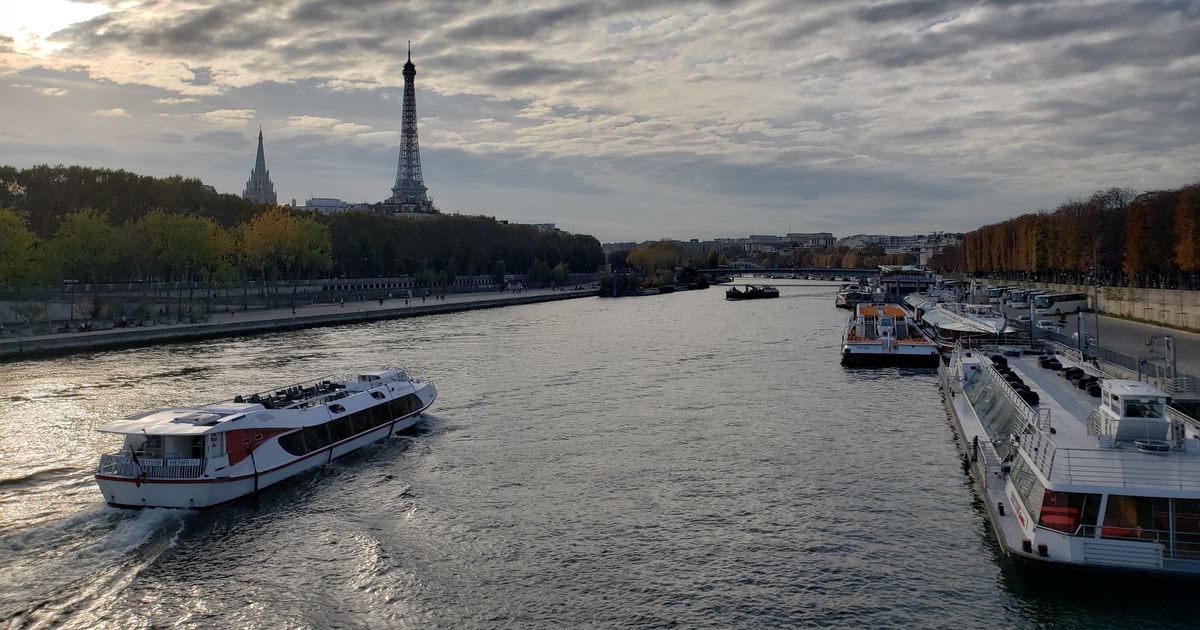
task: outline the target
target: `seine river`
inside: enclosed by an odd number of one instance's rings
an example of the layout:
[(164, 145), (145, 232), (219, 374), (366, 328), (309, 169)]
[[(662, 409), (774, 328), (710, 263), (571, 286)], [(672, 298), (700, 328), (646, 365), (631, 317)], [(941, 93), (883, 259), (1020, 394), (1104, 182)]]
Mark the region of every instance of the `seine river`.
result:
[[(722, 289), (619, 299), (597, 298), (0, 365), (0, 622), (10, 627), (209, 628), (368, 628), (841, 627), (1004, 628), (1195, 627), (1200, 614), (1171, 594), (1130, 593), (1124, 585), (1034, 584), (1000, 557), (962, 467), (933, 372), (842, 369), (837, 350), (847, 312), (833, 308), (833, 283), (783, 281), (780, 300), (725, 303)], [(163, 405), (203, 402), (382, 365), (398, 365), (437, 383), (441, 396), (417, 432), (370, 448), (249, 499), (206, 511), (113, 509), (103, 504), (91, 476), (98, 457), (114, 445), (93, 429), (109, 420)]]

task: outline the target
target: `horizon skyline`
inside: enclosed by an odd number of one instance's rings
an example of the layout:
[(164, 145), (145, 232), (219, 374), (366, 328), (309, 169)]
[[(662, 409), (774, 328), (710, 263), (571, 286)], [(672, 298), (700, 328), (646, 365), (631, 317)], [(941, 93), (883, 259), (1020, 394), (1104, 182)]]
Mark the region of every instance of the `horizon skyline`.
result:
[(425, 1), (398, 7), (368, 0), (360, 8), (286, 0), (267, 8), (246, 0), (218, 4), (124, 1), (0, 0), (0, 86), (12, 124), (0, 131), (0, 161), (21, 169), (40, 164), (84, 164), (160, 177), (183, 175), (236, 195), (252, 167), (256, 130), (264, 128), (268, 166), (279, 199), (337, 198), (351, 202), (386, 200), (400, 147), (403, 67), (411, 39), (423, 170), (430, 197), (443, 212), (552, 224), (608, 242), (644, 241), (685, 232), (704, 241), (773, 224), (786, 232), (914, 234), (965, 232), (1116, 187), (1142, 191), (1182, 187), (1200, 179), (1200, 161), (1193, 147), (1200, 107), (1200, 6), (1188, 2), (900, 0), (849, 6), (760, 0), (738, 3), (693, 1), (643, 7), (614, 1), (582, 5), (536, 0), (519, 14), (500, 2), (471, 0), (452, 6)]

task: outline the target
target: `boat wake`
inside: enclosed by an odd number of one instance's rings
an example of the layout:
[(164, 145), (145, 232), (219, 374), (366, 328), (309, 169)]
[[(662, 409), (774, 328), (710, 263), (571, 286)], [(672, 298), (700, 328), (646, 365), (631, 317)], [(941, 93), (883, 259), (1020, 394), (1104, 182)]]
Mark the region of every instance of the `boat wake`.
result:
[(175, 546), (186, 525), (188, 510), (150, 509), (133, 512), (103, 506), (0, 536), (0, 548), (6, 551), (0, 578), (0, 622), (13, 626), (85, 627), (94, 625), (103, 617), (96, 612), (111, 605), (144, 568), (151, 565), (167, 550)]

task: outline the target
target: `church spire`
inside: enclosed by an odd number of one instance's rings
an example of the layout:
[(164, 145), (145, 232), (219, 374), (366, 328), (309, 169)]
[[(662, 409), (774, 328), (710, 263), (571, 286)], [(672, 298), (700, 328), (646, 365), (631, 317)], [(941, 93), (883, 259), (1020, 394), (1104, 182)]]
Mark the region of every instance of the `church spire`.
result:
[(251, 173), (242, 197), (255, 203), (270, 204), (277, 204), (277, 198), (266, 165), (262, 129), (260, 125), (255, 166)]
[(263, 135), (261, 125), (260, 127), (258, 138), (257, 156), (255, 166), (255, 172), (266, 172), (265, 159), (263, 143)]

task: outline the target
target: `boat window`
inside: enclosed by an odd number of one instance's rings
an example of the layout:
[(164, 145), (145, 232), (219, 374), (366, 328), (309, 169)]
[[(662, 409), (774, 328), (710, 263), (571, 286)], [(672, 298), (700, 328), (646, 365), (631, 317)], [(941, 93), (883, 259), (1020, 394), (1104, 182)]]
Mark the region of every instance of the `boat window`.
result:
[(298, 430), (282, 436), (278, 440), (281, 447), (290, 454), (296, 456), (305, 455), (308, 451), (305, 445), (302, 431)]
[(412, 412), (415, 408), (412, 404), (412, 399), (414, 395), (410, 394), (403, 397), (392, 400), (390, 404), (390, 410), (393, 417), (398, 418), (405, 416)]
[(1101, 494), (1071, 493), (1045, 490), (1038, 518), (1038, 525), (1073, 535), (1084, 535), (1089, 534), (1097, 519)]
[(150, 458), (161, 458), (163, 455), (162, 436), (156, 435), (147, 435), (143, 445), (143, 455)]
[(1025, 506), (1039, 506), (1042, 502), (1045, 489), (1037, 476), (1031, 469), (1023, 457), (1015, 456), (1014, 466), (1010, 473), (1010, 477), (1019, 494)]
[(374, 399), (381, 400), (385, 399), (385, 394), (379, 391), (372, 391), (370, 394)]
[(1175, 527), (1175, 541), (1173, 557), (1181, 559), (1200, 560), (1200, 499), (1174, 499)]
[(355, 434), (349, 417), (341, 417), (329, 423), (331, 435), (334, 442), (338, 442), (353, 436)]
[(310, 452), (316, 450), (323, 448), (329, 445), (331, 441), (327, 425), (316, 425), (318, 426), (307, 427), (303, 429), (305, 443)]
[(370, 412), (365, 410), (354, 413), (350, 416), (351, 418), (355, 434), (359, 434), (368, 431), (374, 427), (372, 421)]
[(1124, 417), (1139, 418), (1159, 418), (1163, 417), (1163, 413), (1162, 404), (1148, 399), (1136, 399), (1132, 400), (1127, 400), (1125, 404)]
[(337, 414), (340, 413), (344, 413), (346, 410), (344, 406), (340, 404), (333, 404), (329, 406), (329, 410), (333, 413)]
[(1109, 495), (1100, 536), (1108, 538), (1131, 538), (1166, 541), (1169, 537), (1169, 500), (1164, 498), (1142, 497), (1119, 495)]
[(388, 411), (388, 405), (384, 404), (373, 406), (368, 410), (371, 415), (373, 425), (377, 427), (385, 424), (394, 419)]

